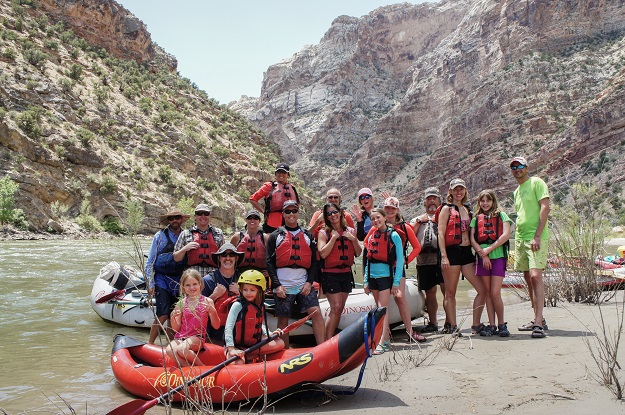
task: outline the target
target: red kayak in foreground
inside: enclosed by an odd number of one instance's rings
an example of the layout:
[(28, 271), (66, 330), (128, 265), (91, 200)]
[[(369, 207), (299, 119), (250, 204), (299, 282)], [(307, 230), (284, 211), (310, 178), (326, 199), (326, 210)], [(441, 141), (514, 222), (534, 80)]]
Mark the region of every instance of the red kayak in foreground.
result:
[[(266, 362), (226, 366), (173, 396), (174, 402), (188, 399), (205, 402), (224, 403), (246, 401), (263, 396), (265, 392), (269, 395), (288, 393), (303, 384), (320, 383), (348, 372), (362, 365), (380, 340), (382, 332), (382, 319), (387, 309), (376, 309), (362, 314), (360, 318), (329, 340), (314, 347), (284, 350), (267, 356)], [(130, 393), (145, 398), (155, 398), (222, 363), (225, 359), (223, 347), (207, 343), (198, 358), (207, 365), (179, 368), (173, 360), (166, 356), (162, 347), (148, 344), (126, 336), (120, 335), (115, 338), (111, 361), (113, 372), (120, 385)]]

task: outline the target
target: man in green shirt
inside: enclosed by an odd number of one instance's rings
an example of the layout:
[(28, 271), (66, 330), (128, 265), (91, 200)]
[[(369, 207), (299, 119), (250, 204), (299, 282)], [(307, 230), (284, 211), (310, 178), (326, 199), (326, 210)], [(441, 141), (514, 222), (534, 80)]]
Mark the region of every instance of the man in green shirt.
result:
[(545, 337), (546, 322), (543, 317), (543, 309), (545, 297), (543, 279), (543, 271), (546, 266), (548, 247), (548, 231), (547, 222), (550, 209), (548, 187), (542, 179), (529, 176), (527, 160), (523, 157), (514, 157), (510, 165), (511, 171), (519, 185), (514, 192), (514, 203), (517, 214), (515, 242), (515, 270), (523, 271), (535, 315), (534, 320), (518, 328), (521, 331), (532, 331), (532, 338), (539, 338)]

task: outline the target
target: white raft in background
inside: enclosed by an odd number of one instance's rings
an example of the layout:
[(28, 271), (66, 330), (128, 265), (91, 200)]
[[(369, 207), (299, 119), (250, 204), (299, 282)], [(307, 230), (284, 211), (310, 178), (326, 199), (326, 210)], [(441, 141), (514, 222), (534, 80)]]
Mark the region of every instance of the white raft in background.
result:
[[(90, 298), (93, 310), (105, 321), (126, 326), (150, 328), (154, 319), (153, 307), (148, 304), (148, 296), (145, 290), (145, 282), (141, 273), (129, 267), (124, 268), (115, 262), (111, 262), (100, 271), (100, 275), (95, 279)], [(112, 300), (99, 304), (95, 303), (99, 298), (120, 290), (125, 290), (124, 294)]]

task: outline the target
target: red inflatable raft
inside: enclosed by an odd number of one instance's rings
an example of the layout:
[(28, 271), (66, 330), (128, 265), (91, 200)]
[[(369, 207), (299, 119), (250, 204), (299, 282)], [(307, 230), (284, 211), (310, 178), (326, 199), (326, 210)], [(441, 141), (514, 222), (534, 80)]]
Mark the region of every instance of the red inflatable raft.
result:
[[(382, 336), (382, 319), (387, 309), (376, 309), (363, 314), (360, 318), (329, 340), (317, 346), (308, 348), (288, 349), (267, 356), (266, 362), (250, 363), (243, 365), (228, 365), (173, 396), (173, 400), (180, 401), (186, 398), (199, 401), (211, 401), (215, 403), (246, 401), (262, 396), (266, 391), (268, 395), (286, 393), (295, 389), (302, 384), (319, 383), (348, 372), (362, 365)], [(114, 375), (123, 388), (135, 395), (145, 398), (155, 398), (199, 375), (225, 360), (223, 347), (206, 343), (204, 351), (200, 352), (199, 358), (207, 366), (200, 366), (179, 368), (164, 352), (163, 347), (147, 344), (127, 336), (119, 335), (115, 338), (111, 361)]]

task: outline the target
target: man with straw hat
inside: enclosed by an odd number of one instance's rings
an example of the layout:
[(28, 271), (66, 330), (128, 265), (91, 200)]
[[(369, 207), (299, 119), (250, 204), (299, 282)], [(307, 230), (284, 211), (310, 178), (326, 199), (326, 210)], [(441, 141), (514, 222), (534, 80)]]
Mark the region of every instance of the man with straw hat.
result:
[[(176, 262), (173, 257), (174, 248), (182, 229), (181, 227), (191, 216), (184, 214), (177, 208), (171, 208), (164, 214), (158, 216), (159, 223), (165, 227), (155, 234), (146, 263), (144, 272), (148, 287), (148, 292), (151, 297), (155, 295), (156, 303), (156, 314), (157, 318), (152, 325), (149, 336), (149, 343), (154, 343), (161, 327), (165, 324), (178, 298), (180, 277), (184, 268), (184, 262)], [(168, 327), (167, 334), (169, 338), (173, 338), (173, 334)]]

